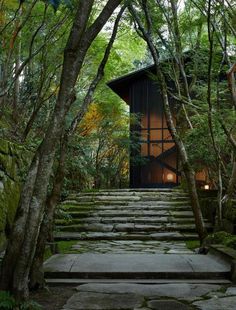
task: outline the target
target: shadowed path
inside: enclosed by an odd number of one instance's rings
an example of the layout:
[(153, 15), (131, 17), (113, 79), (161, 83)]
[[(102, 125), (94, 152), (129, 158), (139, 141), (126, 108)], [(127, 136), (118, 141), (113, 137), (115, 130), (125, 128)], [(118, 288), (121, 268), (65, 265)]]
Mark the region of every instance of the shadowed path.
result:
[[(71, 221), (65, 221), (60, 219), (56, 221), (58, 231), (56, 235), (57, 240), (78, 240), (72, 248), (74, 254), (60, 254), (52, 256), (45, 264), (45, 271), (48, 283), (78, 285), (78, 292), (70, 298), (63, 309), (69, 310), (76, 309), (90, 310), (94, 309), (125, 310), (138, 309), (142, 310), (149, 309), (197, 309), (209, 310), (212, 305), (212, 294), (218, 298), (224, 298), (225, 306), (218, 309), (236, 309), (236, 293), (234, 289), (230, 295), (225, 286), (230, 284), (230, 265), (210, 255), (199, 255), (186, 248), (185, 240), (192, 240), (196, 238), (193, 216), (187, 194), (180, 190), (122, 190), (120, 191), (101, 191), (97, 193), (84, 193), (70, 196), (62, 205), (63, 209), (69, 214)], [(200, 302), (209, 297), (209, 303)], [(217, 307), (222, 306), (221, 300), (216, 303)], [(207, 226), (211, 229), (211, 225), (207, 222)]]

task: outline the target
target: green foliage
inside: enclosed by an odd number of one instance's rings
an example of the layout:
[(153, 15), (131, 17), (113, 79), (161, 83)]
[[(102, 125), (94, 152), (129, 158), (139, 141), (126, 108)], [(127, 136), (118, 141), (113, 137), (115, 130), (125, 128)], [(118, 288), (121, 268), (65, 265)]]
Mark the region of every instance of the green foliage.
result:
[(25, 302), (21, 304), (20, 303), (19, 310), (42, 310), (42, 307), (37, 303), (31, 300), (26, 302)]
[(8, 310), (14, 309), (14, 308), (16, 305), (16, 303), (14, 299), (10, 293), (6, 291), (0, 291), (0, 308), (1, 310), (5, 310), (10, 309)]
[(18, 304), (15, 300), (13, 296), (7, 291), (0, 291), (0, 310), (41, 310), (42, 308), (39, 304), (31, 300)]
[(189, 240), (185, 241), (185, 242), (188, 249), (193, 250), (200, 247), (200, 243), (199, 240)]
[[(73, 254), (74, 253), (78, 253), (78, 251), (77, 250), (73, 250), (71, 249), (73, 245), (77, 244), (77, 241), (58, 241), (57, 244), (57, 249), (60, 254), (69, 254), (69, 253)], [(44, 257), (44, 261), (45, 261), (53, 255), (50, 249), (50, 247), (47, 247), (45, 250)]]
[(223, 231), (221, 231), (212, 234), (207, 237), (205, 241), (206, 244), (221, 244), (231, 248), (236, 249), (236, 236)]

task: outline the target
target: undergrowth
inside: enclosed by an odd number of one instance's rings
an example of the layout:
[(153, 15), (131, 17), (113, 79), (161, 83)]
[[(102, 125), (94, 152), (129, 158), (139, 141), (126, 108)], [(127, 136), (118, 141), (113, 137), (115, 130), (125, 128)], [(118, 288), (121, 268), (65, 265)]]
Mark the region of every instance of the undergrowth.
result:
[(0, 291), (0, 310), (42, 310), (42, 307), (37, 303), (31, 300), (25, 302), (19, 303), (17, 303), (13, 296), (7, 291)]

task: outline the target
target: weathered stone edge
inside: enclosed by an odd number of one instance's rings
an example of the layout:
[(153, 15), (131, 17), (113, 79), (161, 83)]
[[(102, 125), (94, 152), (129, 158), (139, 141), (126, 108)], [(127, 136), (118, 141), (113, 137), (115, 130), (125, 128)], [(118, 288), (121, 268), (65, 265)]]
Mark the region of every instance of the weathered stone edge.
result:
[(215, 245), (210, 245), (209, 254), (211, 254), (219, 258), (224, 260), (226, 263), (230, 264), (231, 268), (231, 278), (230, 280), (234, 283), (236, 283), (236, 250), (233, 249), (220, 244), (213, 244)]

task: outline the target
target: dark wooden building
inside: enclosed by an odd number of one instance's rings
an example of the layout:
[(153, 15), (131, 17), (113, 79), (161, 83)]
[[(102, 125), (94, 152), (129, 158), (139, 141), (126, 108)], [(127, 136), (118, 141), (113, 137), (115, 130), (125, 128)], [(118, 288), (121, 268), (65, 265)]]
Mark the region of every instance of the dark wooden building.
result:
[[(130, 188), (151, 187), (172, 187), (178, 185), (180, 181), (180, 173), (178, 170), (178, 158), (176, 146), (167, 127), (166, 121), (163, 109), (163, 103), (158, 84), (150, 76), (155, 67), (151, 66), (146, 68), (121, 77), (108, 83), (108, 86), (124, 100), (130, 107), (130, 112), (138, 115), (139, 119), (138, 125), (131, 125), (131, 137), (138, 135), (140, 143), (140, 147), (132, 150), (130, 168)], [(133, 159), (139, 156), (144, 160), (139, 161), (139, 164)]]

